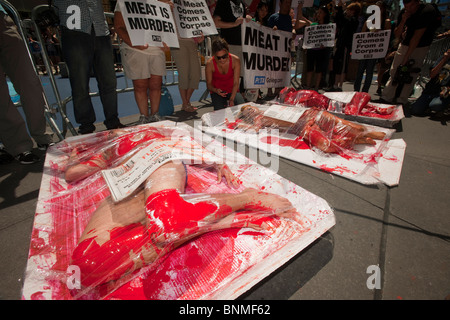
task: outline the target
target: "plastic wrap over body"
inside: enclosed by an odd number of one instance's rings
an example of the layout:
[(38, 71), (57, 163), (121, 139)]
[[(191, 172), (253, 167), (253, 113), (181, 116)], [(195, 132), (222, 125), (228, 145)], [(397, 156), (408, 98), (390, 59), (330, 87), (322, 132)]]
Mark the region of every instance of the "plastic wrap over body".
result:
[(390, 140), (395, 130), (356, 122), (341, 118), (330, 112), (319, 107), (305, 107), (301, 104), (293, 105), (280, 104), (276, 102), (270, 102), (264, 105), (253, 103), (246, 103), (234, 107), (205, 114), (202, 119), (204, 125), (203, 130), (212, 136), (218, 136), (285, 158), (301, 163), (366, 184), (384, 183), (391, 186), (398, 184), (406, 145), (403, 140)]
[(324, 110), (316, 108), (291, 108), (282, 106), (274, 105), (263, 111), (254, 105), (244, 105), (241, 108), (236, 121), (232, 124), (227, 124), (231, 128), (241, 128), (244, 130), (253, 130), (258, 131), (264, 128), (278, 129), (284, 132), (294, 135), (305, 142), (309, 148), (316, 149), (325, 153), (336, 153), (345, 156), (349, 151), (353, 150), (356, 144), (364, 144), (375, 145), (375, 140), (383, 140), (390, 137), (386, 132), (381, 131), (337, 117)]
[(312, 90), (295, 90), (294, 88), (287, 87), (280, 91), (278, 102), (289, 105), (296, 105), (306, 107), (314, 107), (321, 110), (325, 110), (329, 112), (351, 120), (387, 127), (392, 127), (401, 120), (404, 116), (403, 110), (401, 105), (391, 105), (372, 102), (372, 98), (369, 93), (361, 92), (328, 92), (321, 94)]
[[(298, 238), (305, 231), (316, 225), (302, 211), (295, 199), (287, 190), (270, 192), (270, 179), (276, 174), (266, 175), (256, 183), (247, 182), (245, 171), (256, 169), (249, 161), (244, 164), (226, 163), (216, 153), (212, 143), (194, 139), (191, 131), (173, 125), (159, 126), (144, 125), (130, 128), (120, 129), (67, 139), (50, 149), (46, 161), (46, 174), (43, 179), (44, 190), (40, 196), (31, 243), (29, 263), (24, 289), (24, 299), (92, 299), (121, 297), (119, 291), (147, 278), (158, 279), (156, 275), (149, 275), (164, 261), (175, 259), (174, 254), (183, 255), (183, 248), (189, 243), (201, 244), (202, 237), (228, 230), (243, 230), (252, 236), (269, 238), (272, 232), (282, 225), (281, 238), (288, 229), (291, 237)], [(317, 208), (334, 221), (331, 210), (319, 200)], [(152, 298), (165, 298), (153, 292), (145, 295)], [(202, 298), (193, 294), (191, 298)]]

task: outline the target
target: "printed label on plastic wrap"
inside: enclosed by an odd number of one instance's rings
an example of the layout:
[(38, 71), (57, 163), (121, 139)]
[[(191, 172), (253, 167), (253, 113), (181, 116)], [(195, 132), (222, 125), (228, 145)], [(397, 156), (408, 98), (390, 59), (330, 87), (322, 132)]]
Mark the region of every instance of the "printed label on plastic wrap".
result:
[(270, 117), (276, 119), (293, 123), (296, 123), (301, 116), (306, 110), (306, 108), (293, 107), (278, 105), (272, 105), (264, 112), (264, 116)]
[(174, 140), (156, 141), (139, 151), (124, 163), (114, 168), (101, 171), (103, 177), (110, 190), (113, 200), (117, 202), (122, 200), (131, 194), (157, 169), (168, 162), (177, 160), (182, 161), (189, 161), (192, 163), (218, 163), (220, 159), (208, 152), (199, 144), (191, 139), (186, 140)]

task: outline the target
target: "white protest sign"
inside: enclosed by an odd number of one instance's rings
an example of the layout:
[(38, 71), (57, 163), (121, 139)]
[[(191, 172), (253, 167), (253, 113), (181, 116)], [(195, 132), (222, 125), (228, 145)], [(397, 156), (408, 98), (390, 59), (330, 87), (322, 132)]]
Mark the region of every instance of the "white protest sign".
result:
[(310, 7), (312, 7), (314, 3), (314, 0), (296, 0), (298, 1), (293, 0), (291, 4), (292, 8), (298, 8), (296, 7), (300, 4), (303, 4), (303, 8)]
[(170, 161), (181, 160), (189, 161), (191, 163), (217, 163), (221, 160), (213, 155), (192, 139), (182, 139), (174, 139), (158, 140), (149, 144), (149, 145), (139, 151), (124, 163), (112, 169), (102, 170), (102, 175), (107, 185), (111, 192), (111, 196), (115, 202), (120, 201), (133, 193), (153, 172), (164, 164)]
[(133, 46), (149, 44), (150, 46), (163, 47), (163, 41), (170, 47), (179, 47), (178, 38), (176, 32), (175, 24), (169, 4), (153, 0), (119, 0), (119, 6), (131, 41)]
[(383, 58), (386, 56), (389, 46), (391, 30), (383, 30), (375, 32), (356, 33), (353, 35), (352, 52), (352, 59), (376, 59)]
[(205, 0), (173, 0), (174, 4), (174, 16), (178, 29), (180, 37), (185, 38), (197, 37), (203, 35), (205, 36), (218, 34), (217, 30), (208, 7), (206, 4)]
[(305, 28), (303, 45), (303, 49), (311, 49), (325, 47), (334, 47), (335, 36), (336, 30), (336, 23), (330, 24), (321, 24), (309, 26)]
[(275, 88), (288, 86), (290, 78), (290, 41), (292, 41), (292, 33), (268, 28), (252, 21), (248, 22), (244, 21), (242, 27), (242, 41), (243, 61), (241, 61), (241, 68), (244, 68), (244, 88)]

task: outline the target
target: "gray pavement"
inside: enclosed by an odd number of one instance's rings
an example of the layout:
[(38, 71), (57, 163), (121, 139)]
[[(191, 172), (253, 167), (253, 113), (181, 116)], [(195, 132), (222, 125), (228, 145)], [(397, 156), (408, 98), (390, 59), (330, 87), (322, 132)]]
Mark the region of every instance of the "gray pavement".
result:
[[(413, 300), (444, 300), (450, 293), (450, 147), (450, 134), (447, 122), (432, 121), (428, 118), (409, 117), (402, 120), (393, 138), (403, 138), (407, 145), (399, 186), (390, 188), (384, 185), (367, 186), (284, 159), (280, 159), (279, 174), (326, 200), (335, 211), (336, 225), (290, 261), (243, 295), (241, 299), (277, 299), (308, 300), (312, 299)], [(14, 163), (0, 166), (0, 299), (20, 299), (34, 216), (41, 179), (43, 160), (39, 163), (27, 166)], [(187, 117), (177, 105), (175, 115), (168, 120), (183, 121), (191, 125), (204, 113), (212, 111), (212, 107), (199, 102), (200, 108), (197, 115)], [(137, 120), (137, 115), (121, 118), (123, 124), (129, 124)], [(345, 83), (344, 90), (352, 91), (352, 83)], [(381, 289), (369, 288), (371, 284), (379, 284)], [(380, 282), (372, 281), (378, 273)], [(379, 273), (374, 272), (373, 266), (379, 267)], [(44, 152), (35, 151), (44, 158)]]

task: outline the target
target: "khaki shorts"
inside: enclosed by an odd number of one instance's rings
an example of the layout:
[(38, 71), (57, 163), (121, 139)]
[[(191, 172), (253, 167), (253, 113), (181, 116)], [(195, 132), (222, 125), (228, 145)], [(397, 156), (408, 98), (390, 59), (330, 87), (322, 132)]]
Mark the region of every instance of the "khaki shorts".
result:
[(125, 74), (130, 80), (147, 79), (153, 75), (166, 76), (166, 60), (164, 52), (158, 47), (150, 47), (142, 52), (124, 45), (121, 45), (120, 51)]
[(179, 88), (182, 89), (198, 89), (199, 84), (201, 77), (201, 68), (197, 45), (192, 39), (184, 39), (180, 38), (179, 41), (180, 48), (171, 48), (171, 53), (177, 67), (178, 73)]

